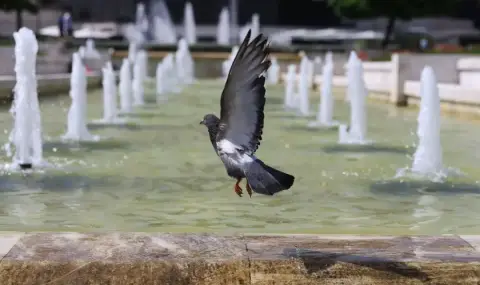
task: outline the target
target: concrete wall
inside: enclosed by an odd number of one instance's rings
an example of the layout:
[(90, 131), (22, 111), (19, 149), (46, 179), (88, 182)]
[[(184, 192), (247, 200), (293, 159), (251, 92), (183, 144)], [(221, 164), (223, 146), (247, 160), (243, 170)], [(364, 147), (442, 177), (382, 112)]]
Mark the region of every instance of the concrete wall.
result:
[[(27, 27), (35, 31), (46, 26), (56, 25), (57, 19), (61, 13), (57, 11), (51, 10), (42, 10), (36, 15), (23, 12), (23, 26)], [(14, 12), (7, 13), (0, 10), (0, 35), (5, 36), (9, 36), (16, 31), (16, 16)]]
[[(36, 70), (38, 74), (54, 74), (68, 72), (67, 67), (70, 60), (70, 54), (61, 54), (54, 51), (55, 47), (49, 46), (44, 46), (39, 49), (41, 53), (37, 58), (37, 70)], [(14, 47), (0, 47), (0, 75), (13, 75), (14, 73), (15, 58), (14, 53)]]
[(401, 54), (402, 60), (405, 65), (405, 70), (404, 72), (408, 74), (406, 80), (418, 80), (423, 69), (427, 65), (432, 67), (435, 72), (438, 82), (447, 83), (457, 83), (459, 79), (456, 64), (457, 66), (457, 61), (463, 58), (467, 58), (471, 56), (469, 56), (458, 54), (447, 55), (437, 54)]
[[(463, 59), (470, 61), (476, 56), (461, 54), (399, 54), (402, 59), (404, 67), (404, 71), (407, 75), (407, 80), (419, 80), (422, 69), (427, 65), (432, 67), (436, 74), (438, 82), (447, 83), (458, 83), (460, 79), (457, 63)], [(333, 53), (334, 61), (334, 74), (339, 76), (345, 73), (344, 67), (348, 59), (348, 54), (342, 53)], [(325, 54), (309, 54), (310, 59), (316, 56), (324, 58)]]
[[(70, 87), (70, 74), (62, 74), (37, 75), (38, 96), (43, 97), (53, 95), (58, 95), (63, 94), (68, 95)], [(15, 76), (0, 76), (0, 105), (8, 103), (12, 100), (12, 91), (16, 83)], [(101, 87), (101, 77), (99, 73), (95, 73), (87, 76), (87, 89), (95, 89)]]
[[(420, 55), (394, 54), (390, 61), (380, 62), (363, 62), (365, 85), (372, 95), (397, 105), (404, 105), (408, 102), (416, 104), (420, 98), (420, 74), (425, 65), (432, 66), (436, 74), (440, 99), (443, 103), (448, 104), (449, 110), (474, 110), (476, 114), (480, 114), (480, 57), (451, 56), (433, 55)], [(347, 80), (345, 74), (340, 75), (336, 74), (333, 79), (333, 85), (336, 87), (347, 87)], [(322, 80), (321, 75), (316, 75), (313, 82), (317, 84), (322, 84)], [(285, 73), (281, 75), (285, 79)], [(344, 64), (343, 60), (340, 64)]]

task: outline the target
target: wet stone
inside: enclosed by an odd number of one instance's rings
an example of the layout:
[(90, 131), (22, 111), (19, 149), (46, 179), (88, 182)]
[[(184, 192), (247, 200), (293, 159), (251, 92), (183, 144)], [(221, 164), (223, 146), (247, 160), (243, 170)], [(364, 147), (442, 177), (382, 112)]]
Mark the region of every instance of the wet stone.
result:
[(5, 233), (0, 236), (0, 261), (6, 255), (10, 252), (13, 247), (20, 239), (24, 234), (22, 233)]
[(428, 260), (434, 262), (449, 261), (462, 263), (469, 262), (480, 262), (480, 253), (467, 242), (458, 236), (452, 235), (447, 236), (412, 236), (416, 258), (417, 261), (424, 260), (422, 261)]
[[(103, 234), (57, 233), (45, 234), (36, 233), (24, 235), (3, 259), (0, 268), (0, 284), (44, 284), (54, 281), (58, 284), (243, 284), (248, 280), (248, 265), (244, 245), (240, 238), (190, 234), (176, 235), (166, 234), (119, 233)], [(61, 282), (55, 281), (61, 278)]]
[[(320, 236), (275, 237), (271, 236), (246, 236), (245, 240), (251, 265), (252, 284), (477, 284), (476, 274), (480, 264), (465, 263), (461, 266), (455, 261), (449, 261), (439, 264), (435, 262), (420, 262), (416, 255), (416, 251), (418, 247), (430, 250), (442, 248), (468, 251), (460, 239), (452, 237), (438, 237), (434, 239), (420, 239), (415, 240), (410, 237), (372, 237), (368, 239), (355, 239), (327, 238)], [(438, 283), (438, 276), (447, 283)], [(454, 270), (458, 270), (453, 274), (449, 274)]]
[(460, 235), (459, 237), (469, 244), (471, 247), (475, 249), (475, 250), (480, 252), (480, 236), (474, 235)]
[[(25, 234), (0, 234), (0, 247), (3, 258), (0, 264), (0, 285), (73, 284), (126, 284), (198, 285), (234, 284), (239, 285), (256, 284), (303, 284), (430, 284), (461, 285), (480, 284), (480, 260), (477, 250), (463, 238), (456, 236), (396, 236), (273, 235), (223, 236), (204, 234), (134, 233), (29, 233)], [(469, 235), (469, 240), (474, 241), (478, 239)]]

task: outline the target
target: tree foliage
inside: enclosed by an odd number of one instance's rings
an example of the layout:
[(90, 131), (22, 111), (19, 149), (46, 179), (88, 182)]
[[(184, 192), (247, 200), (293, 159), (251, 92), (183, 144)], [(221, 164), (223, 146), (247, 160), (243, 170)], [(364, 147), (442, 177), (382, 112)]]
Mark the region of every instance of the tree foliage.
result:
[(446, 15), (454, 15), (457, 9), (460, 0), (416, 0), (412, 1), (406, 0), (328, 0), (329, 5), (331, 5), (338, 14), (344, 16), (354, 18), (377, 17), (381, 17), (406, 19), (410, 19), (413, 17), (425, 17), (445, 14)]
[(390, 37), (394, 30), (396, 19), (408, 20), (414, 17), (424, 17), (440, 15), (447, 15), (454, 16), (458, 9), (458, 5), (461, 0), (328, 0), (329, 4), (338, 15), (350, 18), (387, 17), (388, 23), (385, 29), (384, 39), (381, 46), (385, 49), (389, 45)]
[(7, 11), (7, 12), (14, 11), (27, 11), (31, 13), (37, 13), (38, 9), (37, 5), (30, 0), (0, 0), (0, 10)]

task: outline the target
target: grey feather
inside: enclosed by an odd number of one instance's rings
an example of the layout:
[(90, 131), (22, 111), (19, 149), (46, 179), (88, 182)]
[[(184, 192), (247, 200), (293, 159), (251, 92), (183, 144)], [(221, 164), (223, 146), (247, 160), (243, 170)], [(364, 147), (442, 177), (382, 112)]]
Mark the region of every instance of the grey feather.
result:
[(234, 60), (221, 96), (221, 113), (217, 141), (225, 139), (242, 148), (241, 150), (249, 154), (253, 154), (258, 148), (262, 139), (262, 135), (264, 123), (265, 89), (265, 79), (263, 75), (267, 70), (271, 63), (269, 58), (268, 43), (267, 39), (261, 34), (254, 39), (249, 44), (251, 32), (249, 31), (241, 45)]

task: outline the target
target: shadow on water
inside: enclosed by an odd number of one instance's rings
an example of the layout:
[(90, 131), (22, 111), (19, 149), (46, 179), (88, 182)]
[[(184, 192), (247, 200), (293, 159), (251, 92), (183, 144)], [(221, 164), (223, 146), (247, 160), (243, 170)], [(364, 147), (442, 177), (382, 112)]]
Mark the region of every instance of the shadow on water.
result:
[(94, 142), (87, 142), (49, 141), (43, 143), (43, 149), (45, 153), (57, 153), (55, 154), (64, 153), (70, 153), (76, 151), (89, 151), (102, 150), (122, 149), (126, 149), (130, 147), (130, 143), (126, 141), (122, 141), (107, 139)]
[(410, 181), (393, 180), (389, 181), (378, 181), (370, 185), (370, 190), (376, 194), (384, 194), (404, 196), (407, 195), (420, 195), (431, 194), (446, 195), (469, 194), (480, 194), (480, 185), (464, 183), (444, 182), (420, 181)]
[[(284, 119), (301, 119), (304, 117), (298, 116), (298, 115), (294, 113), (282, 112), (271, 112), (267, 114), (266, 115), (267, 119), (268, 117)], [(274, 111), (278, 111), (276, 110), (271, 110)], [(307, 116), (306, 118), (308, 118)]]
[(87, 190), (97, 186), (106, 186), (110, 181), (106, 178), (92, 178), (85, 176), (66, 174), (45, 175), (39, 176), (35, 174), (23, 174), (19, 173), (15, 174), (7, 175), (0, 177), (0, 193), (5, 192), (12, 192), (26, 190), (64, 191), (69, 191), (81, 189)]
[(139, 108), (144, 109), (157, 109), (167, 102), (168, 99), (166, 98), (161, 99), (164, 101), (160, 102), (157, 102), (156, 94), (153, 94), (152, 98), (151, 96), (144, 98), (144, 105), (139, 107)]
[[(323, 276), (329, 276), (331, 273), (328, 269), (337, 264), (350, 264), (355, 266), (373, 269), (379, 271), (396, 274), (404, 277), (424, 281), (430, 281), (428, 274), (422, 271), (415, 266), (411, 266), (404, 262), (394, 260), (386, 257), (372, 256), (368, 254), (355, 254), (328, 252), (323, 252), (314, 250), (297, 248), (287, 248), (283, 250), (283, 255), (289, 258), (296, 258), (302, 261), (308, 273), (318, 277)], [(407, 251), (403, 254), (409, 254)], [(363, 269), (357, 269), (360, 271)]]
[(307, 125), (309, 123), (307, 122), (306, 121), (304, 125), (289, 125), (284, 127), (285, 130), (296, 131), (301, 131), (314, 132), (319, 134), (322, 133), (328, 133), (337, 132), (339, 127), (335, 126), (322, 128), (318, 127), (311, 127)]
[(343, 145), (337, 144), (333, 145), (325, 146), (322, 148), (325, 153), (389, 153), (405, 155), (410, 154), (410, 150), (404, 147), (389, 146), (372, 144), (373, 145)]
[(162, 117), (166, 117), (167, 115), (163, 113), (154, 113), (148, 112), (150, 113), (131, 113), (127, 115), (123, 116), (125, 117), (138, 118), (151, 118)]
[[(144, 98), (145, 105), (153, 105), (158, 106), (156, 97), (154, 96), (153, 97), (149, 96)], [(152, 94), (154, 95), (156, 94)]]
[(174, 124), (150, 124), (138, 125), (137, 128), (127, 129), (130, 131), (146, 131), (150, 130), (157, 131), (175, 131), (189, 129), (193, 129), (197, 127), (198, 127), (198, 122), (195, 124), (173, 125)]
[(92, 123), (88, 123), (87, 127), (88, 127), (89, 130), (96, 130), (108, 128), (114, 129), (127, 130), (137, 130), (142, 128), (142, 126), (135, 123), (132, 123), (128, 122), (124, 124), (116, 124)]
[(275, 97), (268, 97), (267, 95), (266, 102), (267, 107), (269, 105), (282, 105), (284, 104), (284, 100), (283, 98)]

